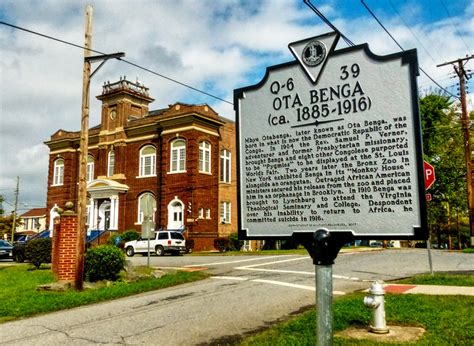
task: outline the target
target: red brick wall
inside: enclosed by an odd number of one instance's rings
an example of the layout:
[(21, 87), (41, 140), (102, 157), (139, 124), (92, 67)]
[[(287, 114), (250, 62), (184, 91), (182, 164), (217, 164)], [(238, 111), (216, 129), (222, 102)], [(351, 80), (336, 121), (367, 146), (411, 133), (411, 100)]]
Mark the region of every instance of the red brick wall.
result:
[[(49, 212), (55, 203), (62, 208), (67, 201), (77, 201), (78, 185), (77, 183), (78, 179), (78, 168), (79, 160), (77, 151), (67, 151), (60, 154), (51, 154), (49, 158), (49, 167), (48, 176), (47, 203), (46, 207), (48, 212), (47, 215), (47, 227), (49, 227)], [(64, 180), (63, 185), (53, 186), (54, 168), (54, 163), (57, 158), (62, 158), (64, 161)]]
[[(179, 138), (186, 140), (186, 172), (182, 173), (170, 174), (170, 154), (171, 142), (178, 138), (175, 134), (168, 134), (163, 136), (161, 171), (161, 179), (160, 224), (166, 228), (168, 221), (168, 205), (176, 196), (184, 205), (184, 224), (188, 231), (188, 237), (195, 240), (195, 251), (206, 250), (213, 250), (213, 240), (218, 237), (219, 210), (218, 205), (219, 137), (207, 134), (194, 130), (190, 130), (179, 133)], [(211, 143), (211, 174), (199, 173), (199, 144), (202, 140)], [(211, 209), (211, 219), (199, 219), (194, 222), (198, 217), (199, 208)], [(188, 212), (188, 203), (191, 203), (191, 213)]]
[(53, 272), (57, 280), (74, 282), (78, 256), (77, 255), (77, 238), (78, 234), (77, 230), (78, 226), (78, 219), (76, 214), (71, 214), (67, 215), (63, 214), (60, 218), (60, 223), (53, 234), (53, 247), (52, 262)]

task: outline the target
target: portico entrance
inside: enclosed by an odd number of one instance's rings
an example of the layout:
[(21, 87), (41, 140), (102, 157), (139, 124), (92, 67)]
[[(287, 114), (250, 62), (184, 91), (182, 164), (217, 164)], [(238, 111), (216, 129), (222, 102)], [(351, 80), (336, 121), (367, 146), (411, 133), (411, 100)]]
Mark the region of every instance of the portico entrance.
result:
[(90, 182), (87, 188), (87, 191), (90, 196), (87, 207), (88, 221), (88, 230), (118, 230), (119, 208), (120, 199), (119, 194), (124, 193), (128, 191), (128, 186), (109, 179), (101, 179)]

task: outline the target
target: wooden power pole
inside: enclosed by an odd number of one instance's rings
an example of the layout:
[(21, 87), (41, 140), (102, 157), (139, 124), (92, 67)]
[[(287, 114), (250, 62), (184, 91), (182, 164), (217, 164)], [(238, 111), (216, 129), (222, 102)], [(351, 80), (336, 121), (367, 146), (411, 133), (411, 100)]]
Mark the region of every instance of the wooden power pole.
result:
[(87, 167), (88, 145), (89, 111), (89, 91), (90, 85), (91, 63), (87, 58), (91, 56), (92, 34), (92, 18), (93, 10), (91, 5), (86, 5), (86, 12), (84, 54), (83, 77), (82, 102), (81, 115), (80, 149), (79, 158), (80, 163), (79, 168), (79, 187), (77, 205), (78, 220), (77, 251), (78, 258), (77, 263), (75, 279), (75, 287), (78, 291), (83, 289), (84, 263), (86, 228), (87, 178), (86, 179)]
[[(75, 287), (78, 291), (83, 289), (84, 263), (86, 232), (87, 208), (86, 206), (87, 200), (87, 168), (88, 146), (89, 113), (90, 109), (89, 104), (90, 79), (108, 59), (119, 59), (125, 56), (123, 52), (111, 54), (107, 54), (95, 56), (91, 56), (92, 46), (92, 18), (93, 10), (91, 5), (87, 5), (86, 10), (85, 36), (84, 51), (83, 80), (81, 118), (80, 151), (79, 162), (80, 160), (79, 171), (79, 188), (77, 202), (78, 225), (77, 236), (77, 246), (76, 250), (78, 255), (77, 264), (75, 275)], [(91, 72), (91, 64), (98, 61), (102, 61), (95, 71)]]
[(453, 64), (455, 71), (459, 78), (460, 90), (461, 114), (461, 121), (464, 140), (464, 149), (466, 166), (467, 190), (468, 207), (469, 213), (470, 235), (470, 246), (474, 248), (474, 201), (472, 173), (472, 154), (471, 149), (470, 126), (470, 116), (467, 110), (466, 95), (466, 91), (465, 84), (467, 79), (469, 78), (464, 68), (465, 63), (474, 57), (474, 55), (437, 65), (437, 67)]

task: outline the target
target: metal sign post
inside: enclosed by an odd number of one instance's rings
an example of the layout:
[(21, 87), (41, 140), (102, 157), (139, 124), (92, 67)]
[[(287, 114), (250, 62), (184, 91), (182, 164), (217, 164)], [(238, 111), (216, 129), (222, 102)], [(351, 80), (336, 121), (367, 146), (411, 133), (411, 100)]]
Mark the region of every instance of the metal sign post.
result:
[(316, 322), (317, 345), (332, 345), (333, 335), (333, 309), (332, 305), (333, 297), (333, 290), (332, 267), (337, 256), (343, 245), (354, 239), (350, 233), (332, 233), (328, 230), (323, 228), (311, 233), (295, 235), (295, 238), (305, 247), (312, 258), (315, 266), (316, 308), (317, 313)]

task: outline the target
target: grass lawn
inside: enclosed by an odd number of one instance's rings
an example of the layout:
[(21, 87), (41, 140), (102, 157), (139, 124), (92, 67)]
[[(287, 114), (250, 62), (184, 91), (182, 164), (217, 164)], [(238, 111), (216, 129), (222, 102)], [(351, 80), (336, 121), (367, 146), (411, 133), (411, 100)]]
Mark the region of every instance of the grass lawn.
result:
[(0, 267), (0, 323), (11, 320), (43, 313), (66, 309), (113, 299), (172, 286), (205, 278), (206, 274), (202, 272), (183, 272), (179, 271), (167, 274), (159, 279), (144, 279), (131, 283), (118, 281), (107, 287), (85, 290), (81, 292), (70, 290), (64, 292), (36, 291), (38, 285), (54, 282), (50, 267), (42, 267), (38, 270), (30, 269), (33, 267), (27, 264), (18, 266)]
[(410, 284), (425, 285), (433, 285), (456, 286), (461, 286), (474, 287), (474, 275), (470, 274), (463, 275), (459, 275), (436, 273), (438, 274), (432, 275), (428, 274), (420, 275), (410, 278), (400, 280), (396, 283)]
[[(416, 345), (471, 345), (474, 338), (473, 318), (474, 314), (474, 296), (447, 296), (407, 295), (387, 294), (385, 300), (387, 325), (423, 327), (426, 331)], [(244, 340), (241, 345), (316, 345), (316, 313), (313, 309), (288, 321)], [(334, 332), (341, 331), (352, 326), (368, 326), (371, 321), (371, 311), (363, 306), (363, 299), (366, 293), (353, 293), (345, 296), (336, 298), (333, 305), (334, 317)], [(430, 278), (429, 283), (439, 285), (445, 285), (459, 277), (468, 277), (461, 283), (465, 286), (474, 286), (474, 278), (470, 275), (456, 275), (452, 277), (442, 274)], [(366, 340), (360, 341), (334, 336), (334, 345), (380, 345), (375, 342)], [(404, 282), (429, 284), (423, 276), (413, 278)]]

